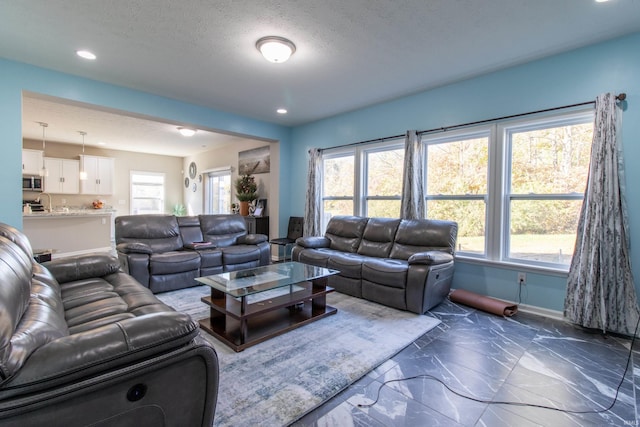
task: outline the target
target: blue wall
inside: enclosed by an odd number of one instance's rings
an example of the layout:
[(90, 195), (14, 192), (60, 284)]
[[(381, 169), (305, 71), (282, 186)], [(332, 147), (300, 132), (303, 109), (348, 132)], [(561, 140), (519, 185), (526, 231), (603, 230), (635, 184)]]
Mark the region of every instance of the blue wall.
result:
[[(626, 183), (640, 182), (640, 168), (634, 168), (633, 160), (640, 157), (640, 54), (640, 32), (626, 37), (515, 67), (370, 107), (347, 113), (292, 129), (227, 113), (23, 64), (0, 59), (0, 201), (0, 221), (22, 227), (20, 179), (21, 149), (21, 95), (24, 90), (195, 125), (281, 141), (280, 195), (292, 195), (280, 198), (280, 229), (285, 229), (288, 216), (303, 213), (306, 190), (307, 150), (313, 147), (325, 148), (359, 141), (404, 133), (408, 129), (422, 130), (592, 100), (602, 92), (627, 92), (628, 102), (623, 120), (624, 156), (628, 166)], [(506, 268), (457, 262), (454, 286), (509, 300), (517, 299), (516, 272)], [(562, 310), (566, 279), (561, 276), (528, 272), (523, 302), (552, 310)], [(640, 235), (640, 190), (628, 185), (628, 199), (632, 243), (631, 254), (635, 277), (640, 277), (640, 250), (634, 247)]]
[[(304, 212), (305, 181), (308, 149), (314, 147), (324, 148), (376, 138), (401, 134), (410, 129), (424, 130), (593, 100), (599, 94), (605, 92), (626, 92), (628, 96), (626, 110), (623, 115), (624, 156), (627, 167), (626, 183), (640, 182), (640, 168), (634, 167), (634, 160), (640, 158), (640, 54), (640, 32), (630, 36), (573, 51), (399, 99), (294, 128), (292, 146), (292, 194), (296, 195), (292, 211), (299, 214)], [(453, 286), (509, 300), (517, 299), (517, 276), (514, 270), (490, 266), (457, 262)], [(529, 272), (523, 303), (554, 310), (562, 310), (567, 277)], [(640, 188), (627, 185), (632, 247), (632, 263), (635, 277), (640, 277), (640, 249), (633, 246), (640, 238)]]
[[(0, 159), (0, 198), (3, 202), (0, 208), (0, 221), (22, 229), (22, 193), (20, 189), (21, 169), (22, 128), (21, 107), (22, 91), (33, 92), (174, 121), (178, 124), (184, 123), (211, 129), (233, 132), (246, 135), (281, 141), (281, 164), (289, 164), (290, 128), (156, 96), (150, 94), (56, 72), (20, 63), (0, 59), (0, 145), (2, 152)], [(285, 188), (281, 188), (281, 194), (288, 194), (289, 170), (284, 169), (280, 171), (280, 181)], [(280, 203), (286, 202), (287, 206), (279, 206), (286, 216), (289, 209), (288, 200), (281, 199)]]

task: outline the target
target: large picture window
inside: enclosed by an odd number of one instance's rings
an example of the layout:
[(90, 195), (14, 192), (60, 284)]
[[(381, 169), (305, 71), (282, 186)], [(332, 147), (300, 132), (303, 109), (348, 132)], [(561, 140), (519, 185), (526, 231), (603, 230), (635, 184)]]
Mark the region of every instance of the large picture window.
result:
[(490, 129), (484, 129), (474, 133), (465, 133), (423, 140), (427, 143), (426, 156), (426, 218), (435, 219), (452, 220), (458, 222), (457, 252), (472, 255), (486, 255), (486, 228), (488, 185), (489, 143), (491, 133)]
[[(550, 270), (567, 270), (573, 253), (579, 216), (587, 180), (593, 128), (593, 111), (581, 111), (515, 121), (507, 121), (450, 132), (423, 135), (426, 217), (430, 219), (452, 220), (458, 222), (457, 256), (480, 262), (505, 263), (523, 265)], [(330, 150), (323, 153), (323, 230), (332, 215), (356, 215), (374, 217), (400, 217), (404, 148), (402, 141), (396, 141)]]
[(531, 262), (550, 265), (557, 264), (568, 266), (572, 257), (576, 236), (576, 229), (585, 189), (589, 166), (590, 150), (593, 132), (592, 115), (569, 117), (555, 121), (543, 121), (505, 127), (504, 133), (508, 159), (505, 211), (505, 259), (520, 262)]

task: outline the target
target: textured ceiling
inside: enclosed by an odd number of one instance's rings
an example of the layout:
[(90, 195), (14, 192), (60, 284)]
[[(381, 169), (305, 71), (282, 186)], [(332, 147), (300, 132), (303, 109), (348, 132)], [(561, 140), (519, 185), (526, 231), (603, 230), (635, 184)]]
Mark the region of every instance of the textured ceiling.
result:
[[(0, 56), (11, 59), (284, 125), (297, 125), (564, 51), (640, 30), (640, 0), (613, 0), (607, 3), (597, 3), (592, 0), (323, 0), (212, 1), (208, 0), (0, 0)], [(255, 41), (266, 34), (288, 37), (297, 45), (297, 51), (287, 63), (275, 64), (263, 60), (255, 48)], [(95, 62), (82, 61), (73, 54), (79, 48), (91, 49), (99, 56)], [(289, 109), (287, 116), (276, 115), (275, 110), (281, 107)]]

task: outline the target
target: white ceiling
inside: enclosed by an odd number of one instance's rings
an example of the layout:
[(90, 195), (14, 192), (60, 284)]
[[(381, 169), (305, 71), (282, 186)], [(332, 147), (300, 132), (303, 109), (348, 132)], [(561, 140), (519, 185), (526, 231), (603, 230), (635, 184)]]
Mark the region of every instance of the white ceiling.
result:
[[(597, 4), (594, 0), (313, 0), (180, 0), (0, 0), (0, 53), (2, 57), (279, 124), (297, 125), (381, 102), (640, 30), (640, 0), (617, 0)], [(256, 40), (267, 35), (285, 36), (296, 44), (297, 51), (287, 63), (275, 64), (263, 60), (255, 47)], [(91, 63), (77, 58), (74, 52), (82, 48), (92, 50), (99, 58)], [(25, 122), (52, 121), (45, 117), (27, 116)], [(274, 111), (281, 107), (290, 110), (284, 117)], [(36, 104), (31, 112), (39, 112)]]

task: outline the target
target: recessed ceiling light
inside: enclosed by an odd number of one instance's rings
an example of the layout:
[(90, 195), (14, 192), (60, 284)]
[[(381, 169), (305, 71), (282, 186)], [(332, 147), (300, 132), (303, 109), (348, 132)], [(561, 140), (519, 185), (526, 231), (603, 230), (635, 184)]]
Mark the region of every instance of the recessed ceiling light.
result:
[(79, 56), (85, 59), (91, 60), (95, 60), (96, 59), (96, 55), (93, 53), (87, 50), (79, 50), (75, 53)]
[(256, 43), (256, 47), (269, 62), (279, 63), (287, 61), (292, 54), (296, 51), (295, 45), (287, 39), (275, 36), (269, 36), (259, 39)]
[(288, 111), (287, 110), (283, 108), (279, 108), (278, 110), (277, 108), (277, 113), (280, 114), (287, 114)]
[(178, 127), (179, 132), (184, 136), (187, 137), (193, 136), (196, 132), (196, 130), (194, 129), (189, 128), (185, 127)]

